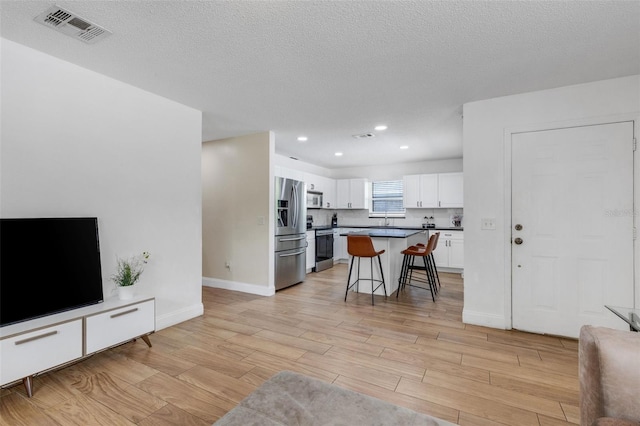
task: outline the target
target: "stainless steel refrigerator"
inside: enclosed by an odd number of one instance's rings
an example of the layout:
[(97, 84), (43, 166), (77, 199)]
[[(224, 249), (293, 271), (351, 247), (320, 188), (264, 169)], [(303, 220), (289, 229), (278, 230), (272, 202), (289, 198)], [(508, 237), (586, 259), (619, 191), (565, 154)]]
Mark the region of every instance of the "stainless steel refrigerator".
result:
[(276, 177), (275, 188), (276, 225), (275, 230), (275, 286), (277, 290), (302, 282), (306, 274), (306, 198), (304, 182), (280, 177)]

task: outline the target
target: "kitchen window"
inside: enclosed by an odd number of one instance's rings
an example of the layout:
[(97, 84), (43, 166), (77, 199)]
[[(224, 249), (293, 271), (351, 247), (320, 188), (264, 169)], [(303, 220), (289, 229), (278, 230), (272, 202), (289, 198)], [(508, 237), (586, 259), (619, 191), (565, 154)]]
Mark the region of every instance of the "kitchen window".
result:
[(376, 181), (372, 182), (372, 193), (369, 217), (405, 217), (405, 209), (403, 203), (403, 180), (392, 180), (390, 181)]

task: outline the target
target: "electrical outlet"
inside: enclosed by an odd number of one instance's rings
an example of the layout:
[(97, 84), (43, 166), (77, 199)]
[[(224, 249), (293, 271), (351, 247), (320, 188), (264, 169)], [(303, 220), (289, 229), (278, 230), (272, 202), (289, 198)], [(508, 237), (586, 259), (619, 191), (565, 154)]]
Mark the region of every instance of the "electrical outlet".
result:
[(496, 228), (496, 219), (494, 218), (482, 218), (481, 221), (481, 229), (484, 230), (495, 230)]

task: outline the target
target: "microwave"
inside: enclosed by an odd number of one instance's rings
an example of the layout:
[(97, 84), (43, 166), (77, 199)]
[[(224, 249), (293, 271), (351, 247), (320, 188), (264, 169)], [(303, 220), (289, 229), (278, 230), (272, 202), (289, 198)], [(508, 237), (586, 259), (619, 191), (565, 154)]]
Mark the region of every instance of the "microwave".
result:
[(323, 194), (320, 192), (311, 191), (307, 191), (307, 197), (306, 195), (307, 204), (307, 208), (310, 209), (314, 209), (314, 208), (318, 209), (322, 208), (323, 204)]

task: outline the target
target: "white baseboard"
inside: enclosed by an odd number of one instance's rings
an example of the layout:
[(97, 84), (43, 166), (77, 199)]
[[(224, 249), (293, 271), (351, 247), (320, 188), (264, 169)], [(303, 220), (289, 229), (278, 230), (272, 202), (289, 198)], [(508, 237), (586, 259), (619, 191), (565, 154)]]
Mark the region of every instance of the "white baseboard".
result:
[(273, 296), (275, 293), (275, 288), (262, 286), (258, 285), (238, 282), (216, 279), (214, 278), (202, 277), (202, 285), (208, 287), (219, 288), (237, 291), (264, 296)]
[(504, 316), (480, 312), (476, 312), (463, 309), (462, 317), (463, 323), (499, 329), (510, 329), (510, 327), (506, 325), (506, 320)]
[(172, 311), (166, 314), (156, 316), (156, 331), (160, 330), (197, 317), (203, 315), (204, 311), (204, 307), (202, 303)]

